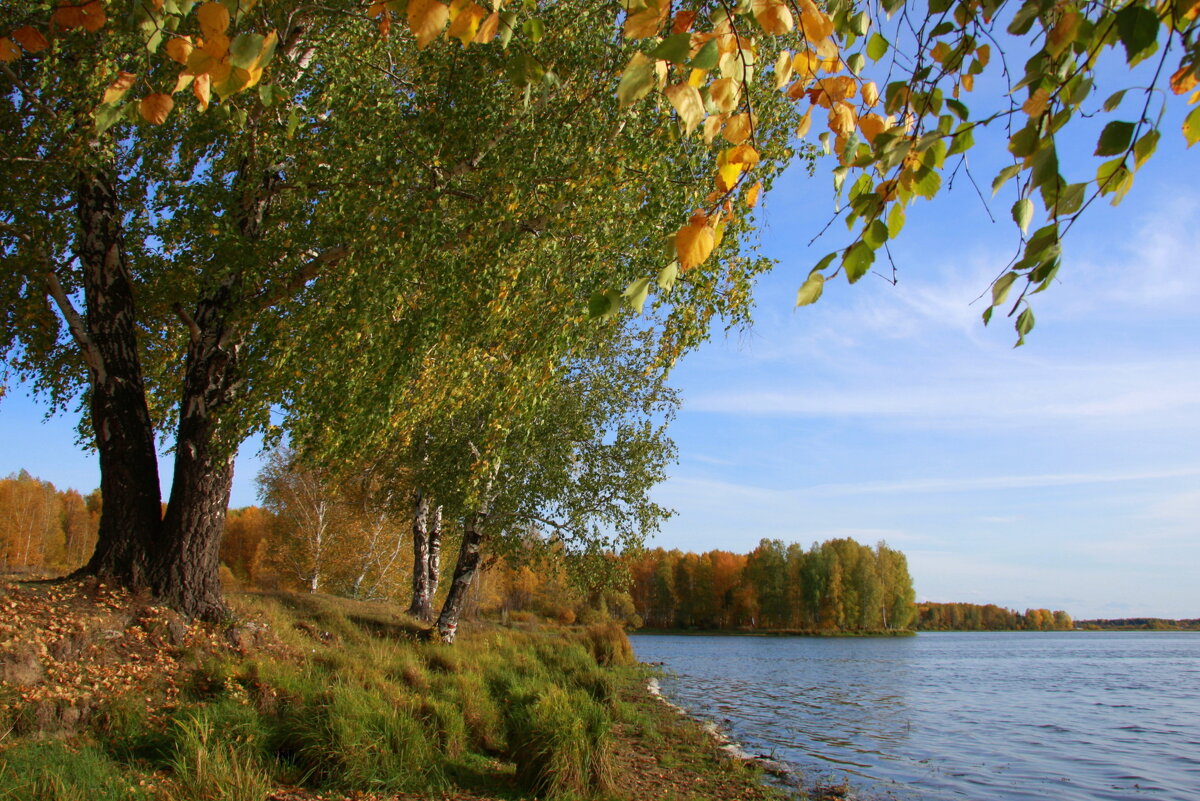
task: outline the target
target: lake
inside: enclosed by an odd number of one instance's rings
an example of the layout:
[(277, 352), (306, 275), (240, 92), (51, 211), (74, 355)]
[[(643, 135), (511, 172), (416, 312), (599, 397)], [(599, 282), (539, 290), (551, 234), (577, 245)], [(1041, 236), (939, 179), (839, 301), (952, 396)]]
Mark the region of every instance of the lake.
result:
[(664, 663), (669, 675), (660, 682), (665, 696), (689, 711), (715, 721), (749, 753), (769, 755), (795, 769), (807, 783), (848, 781), (857, 798), (909, 801), (1080, 801), (1146, 799), (1200, 800), (1200, 633), (1151, 632), (971, 633), (924, 633), (908, 638), (838, 638), (633, 635), (631, 639), (639, 661)]

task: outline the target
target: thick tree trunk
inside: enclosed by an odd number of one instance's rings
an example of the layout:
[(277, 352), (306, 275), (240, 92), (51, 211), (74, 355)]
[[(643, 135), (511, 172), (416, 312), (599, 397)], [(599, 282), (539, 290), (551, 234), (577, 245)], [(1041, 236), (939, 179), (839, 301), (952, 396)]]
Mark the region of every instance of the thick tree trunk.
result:
[(430, 590), (428, 519), (429, 515), (429, 504), (427, 495), (419, 489), (414, 493), (412, 535), (413, 539), (413, 554), (412, 597), (408, 613), (427, 623), (432, 619), (432, 594)]
[(236, 278), (225, 281), (198, 304), (194, 319), (180, 311), (192, 335), (186, 360), (171, 494), (163, 524), (163, 542), (151, 561), (151, 585), (157, 596), (186, 616), (212, 620), (224, 619), (228, 613), (223, 601), (219, 578), (219, 549), (233, 476), (233, 460), (237, 443), (223, 441), (218, 437), (219, 411), (233, 400), (238, 386), (238, 341), (229, 326), (236, 295)]
[(82, 269), (86, 315), (84, 320), (73, 319), (70, 306), (53, 276), (55, 297), (68, 316), (68, 322), (88, 364), (91, 384), (90, 411), (100, 463), (103, 504), (95, 552), (80, 573), (110, 577), (129, 588), (145, 587), (148, 556), (158, 541), (161, 521), (161, 498), (153, 427), (149, 415), (137, 342), (136, 318), (131, 275), (124, 251), (121, 212), (112, 175), (103, 173), (81, 175), (75, 200), (81, 228), (76, 250)]
[(467, 601), (468, 591), (479, 570), (483, 537), (482, 527), (486, 522), (488, 514), (484, 511), (477, 511), (470, 516), (464, 528), (461, 547), (454, 573), (451, 586), (437, 621), (437, 632), (442, 642), (453, 643), (463, 609)]

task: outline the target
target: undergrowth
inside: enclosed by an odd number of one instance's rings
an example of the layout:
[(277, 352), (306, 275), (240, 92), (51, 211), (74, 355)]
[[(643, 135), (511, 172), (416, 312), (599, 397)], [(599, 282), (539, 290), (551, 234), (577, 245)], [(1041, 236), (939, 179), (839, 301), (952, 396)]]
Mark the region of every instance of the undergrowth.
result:
[(479, 775), (481, 765), (493, 766), (490, 791), (507, 796), (534, 794), (547, 799), (608, 798), (614, 786), (613, 729), (624, 715), (613, 669), (634, 663), (627, 639), (617, 625), (548, 632), (497, 629), (476, 631), (452, 646), (423, 641), (414, 622), (381, 605), (362, 605), (331, 598), (260, 595), (241, 598), (240, 613), (270, 633), (274, 650), (232, 649), (192, 654), (172, 701), (146, 696), (146, 688), (104, 698), (71, 731), (4, 733), (12, 722), (0, 719), (0, 801), (104, 801), (120, 799), (175, 801), (261, 801), (277, 786), (304, 787), (314, 791), (443, 793), (462, 775)]

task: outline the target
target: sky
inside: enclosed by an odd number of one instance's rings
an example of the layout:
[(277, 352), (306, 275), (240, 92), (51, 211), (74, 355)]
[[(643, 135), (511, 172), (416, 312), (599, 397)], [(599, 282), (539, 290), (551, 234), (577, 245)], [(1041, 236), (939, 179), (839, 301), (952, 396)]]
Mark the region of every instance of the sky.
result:
[[(1161, 151), (1144, 169), (1121, 207), (1095, 203), (1071, 233), (1057, 284), (1035, 298), (1036, 327), (1025, 346), (1016, 349), (1011, 321), (999, 315), (984, 328), (982, 296), (1016, 251), (1017, 237), (1008, 213), (1013, 194), (983, 201), (962, 172), (949, 193), (910, 208), (907, 228), (891, 246), (898, 283), (873, 273), (853, 286), (838, 278), (815, 306), (794, 309), (795, 291), (817, 259), (846, 242), (841, 223), (810, 247), (834, 210), (827, 162), (813, 178), (796, 168), (779, 181), (759, 209), (761, 249), (779, 263), (758, 285), (756, 321), (752, 329), (721, 335), (682, 360), (673, 378), (685, 401), (672, 433), (681, 456), (655, 498), (678, 512), (649, 543), (670, 549), (750, 551), (763, 537), (805, 544), (842, 536), (873, 544), (882, 540), (906, 553), (919, 599), (1065, 609), (1078, 618), (1143, 616), (1200, 617), (1200, 293), (1200, 162), (1183, 148), (1177, 120), (1167, 117)], [(77, 446), (70, 416), (42, 419), (45, 411), (16, 386), (0, 402), (0, 476), (22, 469), (58, 485), (87, 491), (99, 484), (96, 460)], [(252, 443), (239, 455), (232, 505), (253, 505), (259, 457)], [(1003, 147), (981, 136), (970, 162), (975, 181), (986, 190), (1002, 162)], [(1095, 131), (1060, 144), (1064, 162), (1077, 176), (1091, 170)]]

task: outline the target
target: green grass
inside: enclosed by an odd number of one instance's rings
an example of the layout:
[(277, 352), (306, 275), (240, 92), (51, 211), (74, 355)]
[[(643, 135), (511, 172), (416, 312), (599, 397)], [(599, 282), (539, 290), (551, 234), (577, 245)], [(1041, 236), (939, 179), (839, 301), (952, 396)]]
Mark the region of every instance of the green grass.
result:
[(658, 747), (666, 743), (655, 714), (624, 697), (645, 683), (622, 630), (610, 624), (571, 629), (522, 630), (482, 627), (466, 633), (454, 647), (424, 641), (414, 620), (380, 604), (361, 604), (329, 597), (256, 594), (240, 599), (241, 613), (267, 625), (279, 645), (242, 656), (229, 651), (191, 653), (175, 704), (148, 709), (144, 692), (111, 697), (98, 704), (78, 729), (54, 740), (20, 730), (0, 736), (0, 801), (107, 801), (112, 798), (157, 801), (260, 801), (276, 786), (301, 786), (320, 793), (405, 792), (439, 795), (460, 788), (498, 798), (623, 799), (616, 732), (627, 732)]

